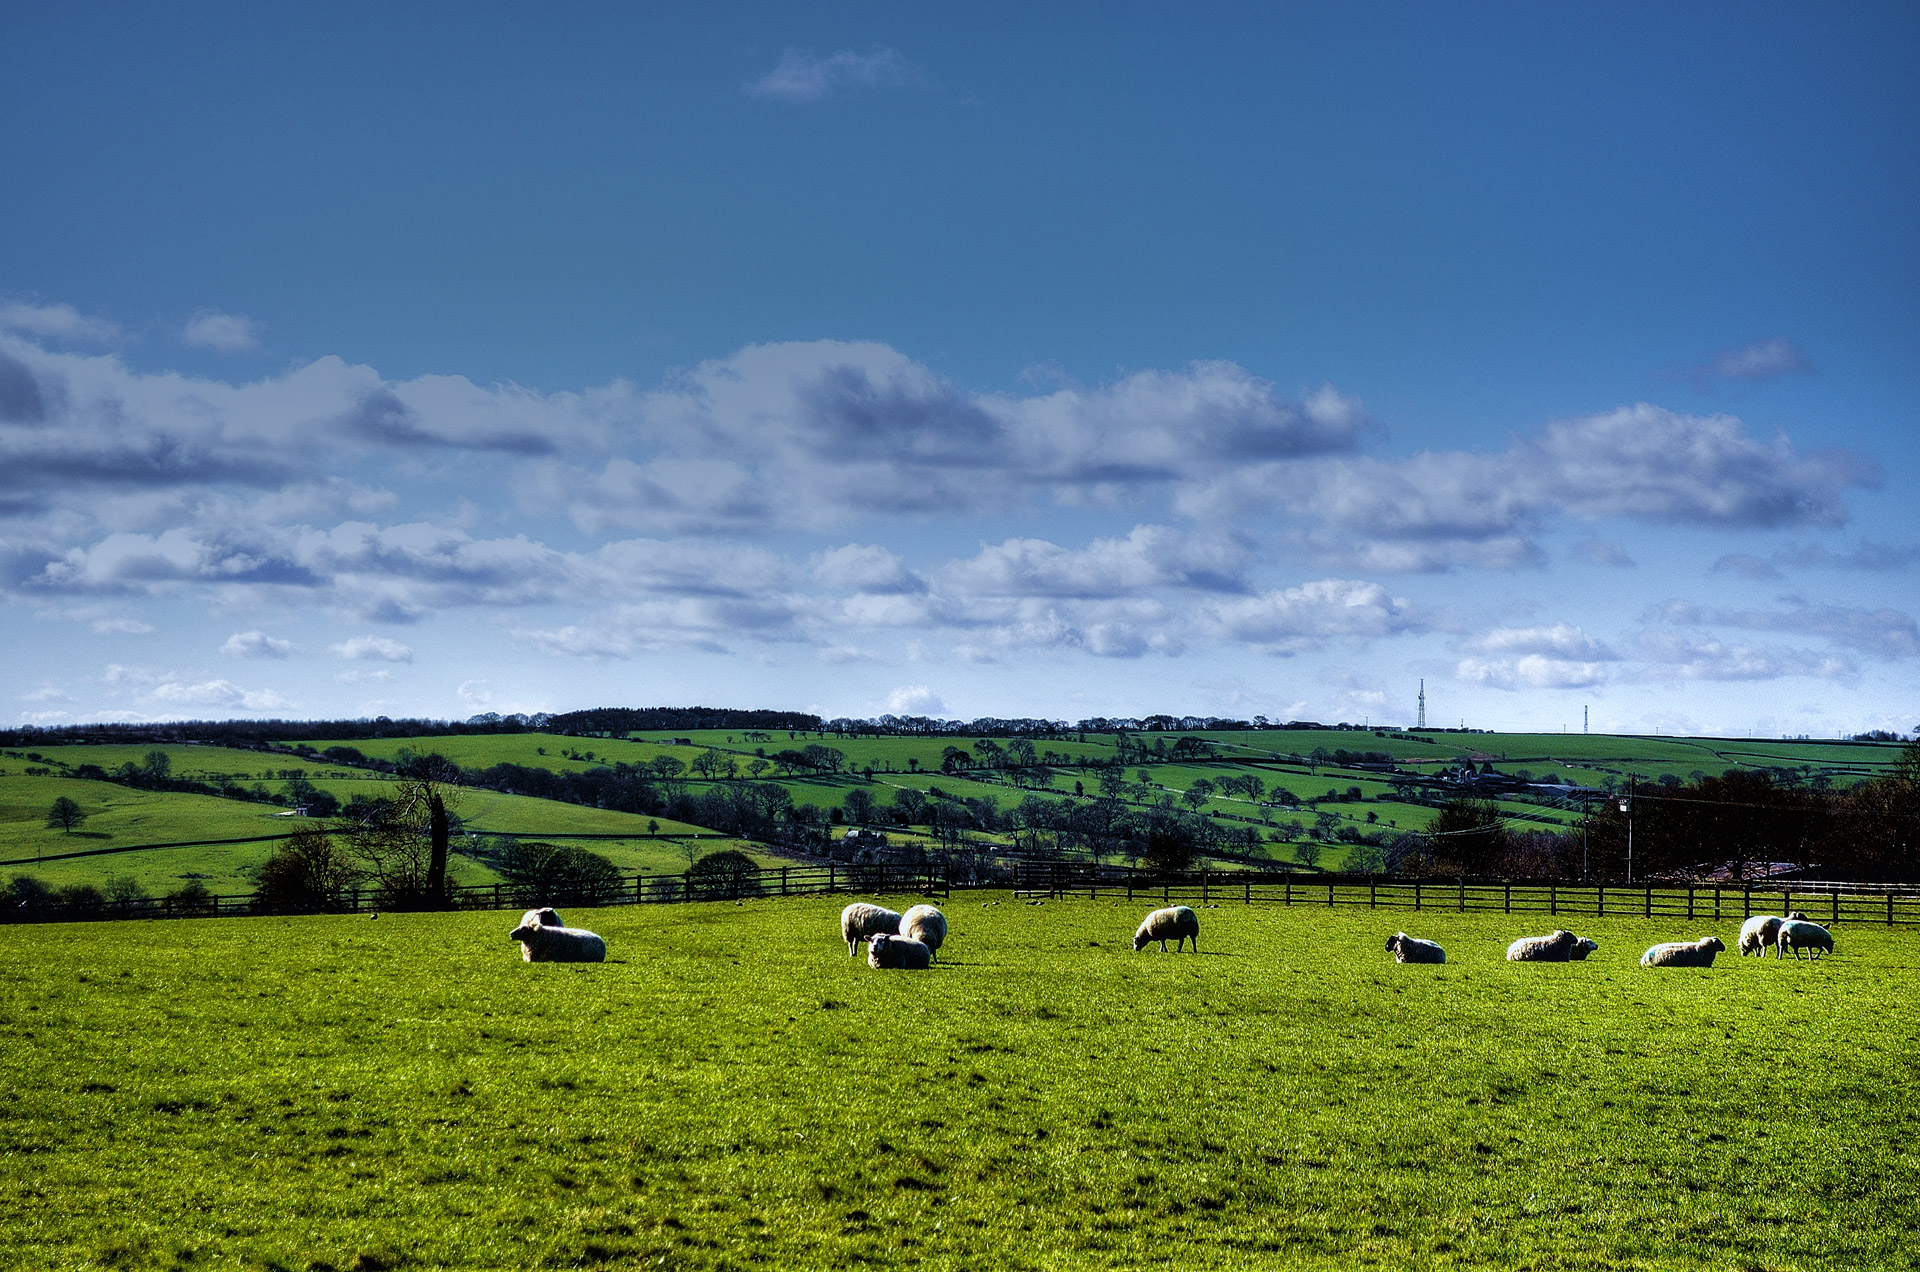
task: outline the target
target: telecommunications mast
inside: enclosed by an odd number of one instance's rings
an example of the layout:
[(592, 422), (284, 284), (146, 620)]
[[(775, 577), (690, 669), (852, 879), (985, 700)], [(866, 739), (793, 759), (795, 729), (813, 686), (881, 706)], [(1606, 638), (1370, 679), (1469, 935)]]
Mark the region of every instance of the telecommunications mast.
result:
[(1424, 682), (1422, 677), (1420, 684), (1418, 699), (1418, 711), (1416, 728), (1424, 729), (1426, 725)]

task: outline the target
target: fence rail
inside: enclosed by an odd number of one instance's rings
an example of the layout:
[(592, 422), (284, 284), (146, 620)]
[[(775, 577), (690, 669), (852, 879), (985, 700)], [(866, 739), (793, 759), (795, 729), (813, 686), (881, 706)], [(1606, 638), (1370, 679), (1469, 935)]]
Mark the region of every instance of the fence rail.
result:
[(1056, 862), (1018, 862), (1015, 889), (1028, 895), (1108, 897), (1176, 904), (1270, 904), (1579, 916), (1583, 915), (1683, 919), (1696, 922), (1800, 911), (1823, 923), (1920, 924), (1920, 886), (1845, 883), (1769, 882), (1735, 886), (1667, 884), (1627, 886), (1498, 879), (1426, 878), (1249, 871), (1197, 871), (1166, 875), (1128, 868)]
[(435, 905), (417, 897), (396, 898), (376, 888), (351, 888), (329, 904), (290, 904), (252, 894), (189, 894), (81, 904), (50, 900), (0, 913), (0, 921), (25, 922), (76, 921), (312, 913), (355, 913), (381, 909), (520, 910), (545, 905), (591, 907), (846, 893), (876, 894), (903, 893), (950, 897), (951, 886), (945, 866), (827, 863), (721, 873), (637, 874), (603, 888), (566, 890), (511, 883), (456, 885)]

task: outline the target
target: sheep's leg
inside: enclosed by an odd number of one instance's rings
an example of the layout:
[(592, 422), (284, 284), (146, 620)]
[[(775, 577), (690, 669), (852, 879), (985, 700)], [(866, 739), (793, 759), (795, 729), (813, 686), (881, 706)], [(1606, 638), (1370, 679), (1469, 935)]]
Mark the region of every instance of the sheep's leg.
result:
[(848, 941), (849, 958), (857, 957), (857, 953), (858, 939)]
[(1159, 951), (1163, 953), (1166, 952), (1164, 939), (1159, 939)]

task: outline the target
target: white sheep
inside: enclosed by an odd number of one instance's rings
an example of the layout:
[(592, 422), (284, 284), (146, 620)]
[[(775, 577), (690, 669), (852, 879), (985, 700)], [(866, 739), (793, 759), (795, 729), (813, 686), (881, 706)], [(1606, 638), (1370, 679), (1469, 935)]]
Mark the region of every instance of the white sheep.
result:
[(1524, 937), (1514, 941), (1506, 950), (1507, 961), (1535, 961), (1558, 962), (1583, 960), (1598, 949), (1597, 943), (1589, 939), (1577, 937), (1573, 932), (1562, 929), (1545, 936)]
[(1767, 949), (1773, 945), (1780, 926), (1785, 920), (1776, 915), (1755, 915), (1746, 919), (1739, 932), (1738, 947), (1741, 956), (1756, 955), (1763, 957)]
[(1799, 950), (1808, 950), (1808, 957), (1818, 960), (1820, 950), (1831, 955), (1834, 947), (1833, 937), (1826, 927), (1810, 921), (1788, 920), (1782, 923), (1776, 936), (1776, 957), (1784, 958), (1789, 948), (1794, 951), (1797, 960), (1800, 956)]
[(606, 945), (603, 937), (588, 931), (556, 926), (524, 923), (509, 933), (509, 939), (521, 942), (524, 962), (603, 962), (606, 957)]
[(944, 944), (947, 933), (947, 923), (943, 912), (934, 905), (918, 904), (909, 908), (900, 918), (899, 933), (902, 937), (925, 944), (937, 957), (937, 952)]
[(843, 908), (840, 920), (841, 933), (848, 946), (849, 958), (856, 957), (859, 943), (876, 935), (899, 935), (901, 914), (871, 904), (855, 902)]
[(919, 941), (885, 933), (876, 933), (869, 939), (869, 967), (880, 969), (923, 970), (930, 967), (933, 951), (929, 946)]
[(1396, 963), (1444, 964), (1446, 960), (1444, 949), (1438, 943), (1411, 937), (1402, 931), (1387, 939), (1385, 949), (1394, 954)]
[(551, 906), (527, 910), (520, 921), (520, 926), (534, 926), (565, 927), (564, 921)]
[(1724, 943), (1715, 935), (1693, 941), (1661, 943), (1649, 948), (1640, 959), (1641, 967), (1711, 967), (1717, 953), (1725, 950)]
[(1148, 914), (1137, 929), (1133, 939), (1133, 950), (1139, 953), (1149, 942), (1158, 941), (1161, 952), (1165, 952), (1165, 940), (1176, 939), (1176, 953), (1182, 950), (1186, 941), (1191, 940), (1196, 954), (1199, 923), (1195, 911), (1188, 906), (1176, 906), (1153, 911)]

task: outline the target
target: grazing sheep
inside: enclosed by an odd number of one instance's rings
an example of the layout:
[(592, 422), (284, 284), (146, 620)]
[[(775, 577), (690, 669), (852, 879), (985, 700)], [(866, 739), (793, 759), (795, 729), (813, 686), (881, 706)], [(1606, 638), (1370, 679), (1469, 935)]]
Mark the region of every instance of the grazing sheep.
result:
[(549, 907), (526, 910), (520, 922), (521, 926), (565, 927), (564, 922), (555, 910)]
[(509, 933), (509, 939), (521, 942), (524, 960), (530, 962), (603, 962), (606, 957), (606, 945), (604, 939), (589, 931), (536, 924), (524, 924)]
[(1196, 954), (1199, 923), (1195, 911), (1188, 906), (1176, 906), (1153, 911), (1142, 921), (1133, 938), (1133, 949), (1137, 953), (1152, 941), (1159, 941), (1160, 952), (1165, 952), (1165, 940), (1176, 939), (1176, 953), (1182, 950), (1186, 941), (1191, 940)]
[(933, 951), (925, 943), (895, 935), (876, 933), (869, 941), (869, 966), (875, 969), (923, 970), (930, 967)]
[(1724, 943), (1715, 935), (1693, 941), (1657, 944), (1646, 951), (1639, 962), (1642, 967), (1711, 967), (1717, 953), (1725, 950)]
[(840, 920), (841, 933), (848, 946), (849, 958), (856, 957), (859, 943), (876, 935), (899, 935), (901, 914), (871, 904), (855, 902), (843, 908)]
[(1804, 912), (1794, 910), (1787, 913), (1784, 918), (1788, 920), (1809, 921), (1809, 915)]
[(1776, 957), (1784, 958), (1787, 950), (1792, 949), (1797, 960), (1802, 949), (1808, 950), (1808, 957), (1818, 960), (1820, 950), (1831, 955), (1834, 947), (1832, 935), (1825, 926), (1808, 921), (1787, 920), (1781, 924), (1776, 937)]
[(899, 934), (904, 938), (922, 943), (937, 955), (937, 951), (943, 946), (947, 932), (947, 924), (943, 912), (933, 905), (919, 904), (909, 908), (902, 916), (899, 927)]
[(1769, 915), (1754, 915), (1745, 920), (1740, 930), (1738, 948), (1741, 956), (1754, 955), (1763, 957), (1767, 949), (1773, 945), (1780, 926), (1785, 920), (1779, 916)]
[(1562, 929), (1545, 936), (1523, 937), (1513, 942), (1506, 951), (1507, 961), (1532, 961), (1561, 962), (1583, 960), (1599, 947), (1592, 940), (1578, 937), (1570, 931)]
[(1403, 931), (1387, 939), (1385, 949), (1394, 954), (1396, 963), (1443, 964), (1447, 960), (1442, 946), (1434, 942), (1410, 937)]

